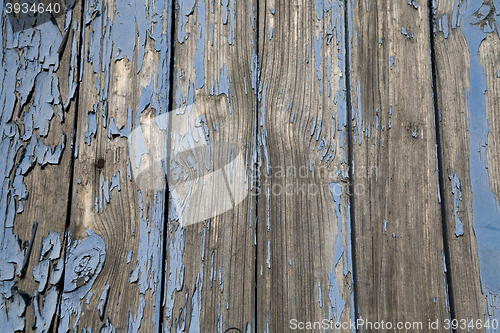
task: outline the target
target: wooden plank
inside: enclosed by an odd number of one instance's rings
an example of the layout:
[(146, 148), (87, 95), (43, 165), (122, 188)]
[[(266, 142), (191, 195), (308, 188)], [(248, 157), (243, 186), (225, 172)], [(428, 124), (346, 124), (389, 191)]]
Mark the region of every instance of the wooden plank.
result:
[(258, 137), (260, 185), (258, 190), (257, 259), (257, 318), (256, 331), (273, 332), (302, 328), (320, 330), (325, 324), (333, 332), (338, 321), (348, 330), (349, 320), (354, 318), (352, 286), (352, 270), (347, 172), (347, 122), (344, 62), (345, 50), (345, 9), (341, 1), (315, 2), (298, 0), (288, 3), (269, 1), (259, 6), (259, 59), (260, 63)]
[[(161, 158), (152, 149), (165, 131), (156, 120), (168, 111), (170, 56), (171, 5), (169, 1), (98, 1), (85, 1), (84, 18), (85, 30), (84, 35), (82, 84), (80, 93), (76, 140), (78, 156), (75, 161), (71, 213), (60, 319), (58, 330), (64, 332), (68, 330), (106, 331), (149, 332), (160, 331), (163, 230), (166, 201), (166, 185)], [(159, 175), (153, 180), (149, 175)]]
[(449, 317), (447, 288), (438, 187), (430, 49), (428, 7), (426, 2), (361, 1), (353, 4), (352, 21), (353, 30), (351, 67), (353, 184), (364, 191), (354, 196), (357, 276), (355, 277), (359, 317), (368, 322), (391, 322), (394, 328), (400, 322), (409, 326), (398, 331), (415, 332), (419, 321), (423, 325), (420, 330), (426, 331), (429, 320), (442, 322)]
[(253, 331), (255, 295), (255, 222), (256, 218), (255, 199), (252, 195), (252, 152), (255, 118), (255, 95), (252, 89), (255, 48), (255, 33), (251, 19), (255, 5), (253, 1), (242, 2), (197, 0), (176, 2), (175, 51), (172, 110), (170, 119), (169, 188), (172, 202), (170, 206), (166, 245), (165, 298), (164, 327), (166, 331), (178, 331), (182, 328), (190, 332), (222, 332), (231, 327)]
[[(74, 131), (76, 112), (75, 95), (77, 87), (81, 13), (80, 6), (69, 5), (65, 23), (65, 2), (61, 2), (60, 13), (52, 20), (48, 14), (39, 14), (37, 20), (27, 14), (23, 14), (15, 21), (2, 10), (0, 22), (2, 29), (2, 53), (0, 61), (3, 75), (1, 87), (1, 149), (3, 181), (0, 204), (1, 236), (0, 244), (1, 252), (0, 284), (2, 289), (0, 305), (0, 321), (3, 331), (40, 332), (55, 328), (55, 314), (60, 296), (64, 240), (72, 171), (72, 135)], [(18, 24), (25, 22), (24, 29)]]
[[(495, 228), (500, 220), (498, 209), (498, 129), (500, 125), (497, 115), (499, 90), (498, 78), (500, 43), (497, 32), (490, 28), (495, 22), (487, 15), (494, 12), (495, 8), (489, 4), (476, 1), (460, 7), (452, 2), (441, 2), (437, 5), (436, 16), (435, 56), (438, 104), (440, 113), (440, 133), (442, 145), (443, 199), (448, 229), (447, 235), (449, 248), (455, 318), (459, 320), (468, 319), (473, 322), (479, 320), (500, 319), (498, 310), (500, 289), (498, 274), (500, 270), (496, 258), (500, 253), (496, 240), (499, 235)], [(497, 330), (491, 327), (475, 330), (493, 332)]]

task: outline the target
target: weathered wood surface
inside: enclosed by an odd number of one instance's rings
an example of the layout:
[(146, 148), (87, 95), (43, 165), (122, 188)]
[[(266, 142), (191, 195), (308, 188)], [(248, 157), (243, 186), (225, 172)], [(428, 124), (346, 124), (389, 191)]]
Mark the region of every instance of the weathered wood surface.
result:
[[(370, 322), (389, 321), (393, 323), (419, 321), (427, 324), (429, 320), (443, 320), (449, 317), (441, 221), (438, 187), (438, 176), (435, 132), (429, 34), (428, 6), (426, 2), (420, 2), (416, 5), (405, 1), (358, 2), (353, 5), (353, 27), (351, 75), (353, 180), (355, 192), (354, 197), (354, 220), (356, 236), (355, 251), (357, 266), (356, 286), (359, 316)], [(405, 331), (413, 332), (414, 328)]]
[(167, 228), (166, 243), (164, 329), (171, 332), (183, 330), (190, 332), (222, 332), (231, 327), (254, 331), (255, 305), (255, 243), (256, 203), (252, 188), (254, 123), (256, 115), (254, 86), (256, 66), (255, 51), (256, 37), (252, 19), (256, 15), (254, 1), (237, 2), (233, 1), (220, 2), (199, 0), (175, 2), (176, 18), (174, 29), (174, 60), (172, 90), (172, 110), (169, 114), (170, 149), (168, 153), (169, 185), (171, 203)]
[[(446, 235), (449, 246), (450, 265), (448, 269), (452, 278), (450, 282), (453, 297), (452, 308), (456, 318), (482, 318), (485, 308), (484, 299), (482, 295), (479, 276), (479, 266), (476, 241), (473, 228), (473, 215), (471, 181), (471, 175), (469, 165), (469, 158), (474, 152), (469, 151), (469, 113), (466, 92), (471, 90), (469, 75), (471, 57), (476, 57), (479, 50), (475, 50), (476, 54), (469, 54), (465, 37), (460, 28), (456, 28), (457, 13), (453, 16), (454, 3), (443, 1), (436, 8), (435, 60), (438, 122), (440, 139), (442, 171), (441, 178), (443, 188), (442, 205), (445, 213)], [(452, 16), (455, 17), (452, 28)]]
[[(322, 320), (345, 323), (358, 319), (374, 322), (422, 322), (421, 331), (450, 331), (444, 327), (445, 319), (458, 319), (458, 332), (466, 332), (461, 320), (500, 319), (498, 223), (499, 163), (498, 85), (500, 44), (496, 24), (498, 1), (438, 1), (431, 12), (426, 2), (320, 1), (262, 2), (158, 0), (139, 1), (87, 0), (68, 3), (72, 14), (36, 21), (14, 31), (4, 11), (1, 17), (1, 122), (0, 163), (4, 178), (0, 198), (0, 326), (4, 332), (223, 332), (232, 327), (245, 332), (279, 332)], [(429, 328), (429, 321), (440, 320), (439, 329)], [(39, 222), (30, 247), (33, 222)], [(474, 326), (470, 331), (498, 331)], [(341, 332), (356, 331), (345, 325)]]
[(345, 55), (344, 6), (338, 1), (322, 4), (305, 1), (284, 2), (272, 1), (259, 5), (259, 57), (260, 69), (257, 138), (259, 152), (258, 167), (260, 177), (257, 198), (258, 212), (257, 235), (257, 295), (256, 332), (277, 332), (298, 326), (297, 322), (320, 322), (325, 319), (335, 322), (348, 322), (353, 315), (352, 270), (348, 189), (347, 177), (347, 113), (344, 65)]
[[(164, 131), (156, 120), (168, 111), (169, 77), (171, 49), (169, 34), (172, 24), (171, 6), (169, 1), (133, 2), (96, 1), (84, 3), (84, 19), (82, 83), (80, 87), (79, 110), (77, 126), (75, 159), (71, 212), (65, 270), (64, 292), (62, 296), (59, 332), (77, 328), (95, 331), (100, 329), (133, 332), (153, 332), (160, 330), (163, 259), (163, 232), (166, 208), (166, 183), (162, 164), (156, 153), (163, 147), (156, 145)], [(159, 175), (153, 180), (149, 175)]]
[[(499, 319), (499, 287), (498, 272), (499, 264), (498, 231), (496, 226), (500, 220), (498, 209), (498, 155), (498, 136), (500, 123), (498, 117), (498, 100), (500, 92), (498, 81), (500, 66), (499, 60), (500, 44), (495, 19), (500, 7), (497, 3), (474, 1), (459, 6), (451, 1), (442, 1), (436, 8), (436, 20), (435, 55), (437, 99), (442, 160), (443, 204), (447, 229), (446, 237), (449, 244), (451, 283), (454, 316), (458, 319)], [(475, 331), (497, 332), (494, 328), (482, 328)]]
[(2, 177), (1, 212), (1, 256), (0, 281), (2, 292), (0, 321), (1, 331), (8, 332), (23, 330), (29, 332), (48, 330), (55, 318), (62, 287), (64, 235), (66, 228), (72, 172), (72, 149), (76, 112), (76, 86), (78, 69), (77, 65), (81, 16), (80, 8), (68, 2), (70, 16), (59, 15), (51, 22), (48, 16), (38, 15), (38, 22), (32, 15), (20, 20), (14, 20), (3, 13), (0, 22), (3, 32), (0, 42), (3, 48), (0, 58), (3, 74), (1, 88), (2, 113), (1, 122), (1, 163)]

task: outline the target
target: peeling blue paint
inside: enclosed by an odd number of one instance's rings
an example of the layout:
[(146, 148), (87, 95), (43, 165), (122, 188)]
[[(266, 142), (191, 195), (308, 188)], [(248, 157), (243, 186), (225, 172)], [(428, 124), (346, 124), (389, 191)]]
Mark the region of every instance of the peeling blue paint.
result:
[(413, 138), (417, 138), (418, 136), (417, 128), (415, 125), (413, 132), (412, 131), (412, 136)]
[(454, 206), (455, 228), (455, 234), (458, 238), (458, 236), (462, 236), (464, 233), (463, 224), (461, 220), (457, 215), (460, 203), (459, 201), (462, 201), (462, 194), (460, 180), (457, 174), (457, 173), (456, 169), (455, 172), (451, 174), (449, 174), (449, 178), (451, 182), (452, 188), (452, 192), (454, 196)]
[(177, 15), (176, 15), (179, 21), (178, 26), (177, 37), (177, 41), (182, 44), (189, 37), (185, 30), (186, 25), (188, 22), (188, 17), (193, 13), (195, 5), (195, 0), (178, 0), (178, 11), (176, 11)]
[(129, 138), (131, 132), (132, 126), (132, 109), (130, 106), (127, 111), (127, 125), (122, 126), (119, 130), (117, 126), (116, 126), (114, 118), (112, 117), (109, 118), (108, 133), (108, 138), (111, 138), (110, 139), (114, 136), (118, 135), (121, 137)]
[[(185, 230), (182, 226), (182, 211), (177, 212), (175, 207), (174, 200), (175, 192), (170, 192), (169, 208), (167, 230), (167, 249), (165, 263), (166, 273), (165, 290), (165, 298), (164, 302), (165, 308), (165, 327), (173, 327), (174, 323), (175, 314), (173, 313), (175, 300), (174, 295), (175, 291), (181, 291), (184, 284), (184, 272), (185, 268), (182, 259), (184, 251), (185, 234)], [(174, 224), (176, 225), (174, 229)]]
[(71, 236), (68, 232), (67, 239), (68, 237), (66, 253), (64, 279), (64, 287), (60, 305), (60, 314), (59, 331), (66, 332), (69, 330), (70, 318), (72, 314), (76, 315), (73, 325), (73, 330), (75, 330), (82, 311), (81, 305), (81, 301), (91, 289), (95, 280), (102, 269), (106, 256), (105, 244), (102, 238), (92, 230), (87, 230), (87, 238), (83, 240), (79, 240), (71, 241)]
[[(235, 0), (229, 0), (229, 5), (228, 9), (230, 22), (229, 27), (228, 40), (228, 44), (230, 45), (234, 45), (234, 41), (235, 17)], [(224, 0), (222, 1), (226, 1), (228, 0)]]
[(88, 114), (88, 128), (86, 132), (85, 133), (86, 140), (85, 141), (90, 147), (91, 143), (91, 136), (95, 136), (97, 129), (96, 112), (97, 102), (94, 106), (94, 111), (89, 111)]
[(107, 302), (108, 294), (110, 287), (108, 283), (106, 283), (103, 288), (101, 293), (100, 298), (96, 307), (97, 310), (101, 321), (104, 319), (104, 315), (105, 307)]
[(408, 4), (409, 5), (413, 7), (414, 9), (418, 9), (419, 5), (418, 1), (412, 0), (407, 0)]
[(138, 308), (135, 321), (134, 319), (131, 311), (129, 311), (128, 325), (128, 329), (127, 332), (130, 333), (137, 333), (141, 325), (141, 323), (144, 313), (145, 301), (144, 297), (141, 293), (139, 296)]
[[(468, 100), (469, 116), (469, 156), (471, 187), (472, 191), (473, 225), (478, 247), (481, 284), (484, 295), (500, 295), (500, 247), (498, 241), (500, 237), (500, 205), (490, 187), (486, 149), (489, 130), (488, 120), (486, 116), (485, 91), (487, 90), (486, 77), (478, 55), (480, 43), (486, 38), (486, 33), (491, 32), (490, 25), (485, 19), (485, 13), (490, 13), (490, 6), (479, 1), (475, 2), (468, 1), (466, 6), (460, 4), (460, 15), (455, 17), (456, 9), (452, 18), (452, 28), (460, 24), (460, 20), (464, 23), (460, 26), (467, 42), (470, 59), (469, 75), (470, 79), (470, 90), (466, 89), (465, 94)], [(500, 4), (495, 1), (497, 16), (500, 9)]]
[(110, 185), (109, 192), (110, 192), (116, 187), (119, 192), (121, 190), (120, 181), (120, 171), (116, 171), (118, 172), (113, 176), (112, 177)]
[[(357, 96), (357, 107), (358, 111), (357, 118), (355, 124), (357, 128), (358, 132), (358, 144), (361, 145), (362, 143), (362, 127), (363, 121), (362, 117), (361, 92), (361, 87), (360, 80), (358, 80), (358, 84), (356, 92)], [(354, 136), (354, 141), (356, 144), (355, 134)]]
[(402, 25), (401, 30), (401, 34), (405, 36), (408, 39), (413, 38), (413, 32), (409, 31), (404, 27)]
[[(196, 89), (200, 89), (204, 86), (205, 74), (204, 62), (205, 44), (205, 27), (206, 21), (205, 4), (205, 0), (198, 0), (197, 5), (197, 19), (198, 23), (196, 41), (196, 51), (193, 60), (196, 77)], [(213, 24), (211, 28), (213, 31)], [(212, 37), (213, 39), (213, 32)]]
[[(329, 293), (328, 293), (330, 302), (329, 313), (329, 319), (339, 322), (342, 314), (345, 308), (346, 302), (341, 295), (338, 283), (336, 279), (335, 268), (344, 254), (344, 249), (342, 231), (342, 220), (340, 206), (341, 208), (341, 201), (340, 197), (342, 192), (341, 188), (341, 184), (331, 182), (329, 188), (334, 200), (337, 219), (337, 236), (333, 251), (333, 264), (332, 271), (328, 273), (329, 287)], [(347, 262), (343, 264), (347, 266)]]
[(391, 128), (391, 124), (392, 110), (392, 105), (390, 105), (389, 108), (389, 113), (388, 122), (387, 126), (389, 130)]
[(54, 316), (56, 312), (58, 301), (58, 294), (57, 287), (53, 286), (44, 294), (43, 299), (43, 314), (41, 313), (38, 299), (39, 297), (36, 291), (33, 298), (33, 308), (35, 317), (35, 321), (34, 325), (37, 333), (49, 332)]
[(448, 38), (449, 34), (449, 30), (448, 15), (446, 14), (439, 19), (439, 31), (442, 31), (444, 35), (445, 39)]
[(321, 281), (318, 281), (318, 300), (320, 308), (322, 308), (322, 294), (321, 285)]
[(322, 31), (320, 31), (319, 38), (315, 36), (313, 41), (314, 47), (314, 53), (316, 66), (316, 70), (317, 76), (319, 83), (319, 90), (320, 96), (322, 92), (321, 75), (321, 58), (322, 54), (321, 53), (322, 35)]
[(269, 270), (271, 267), (271, 252), (270, 245), (271, 247), (271, 243), (268, 239), (267, 246), (267, 256), (266, 263), (268, 267)]
[(35, 281), (39, 283), (38, 290), (38, 292), (42, 293), (44, 291), (48, 281), (49, 267), (50, 262), (48, 259), (44, 259), (38, 263), (37, 264), (33, 270), (33, 277)]

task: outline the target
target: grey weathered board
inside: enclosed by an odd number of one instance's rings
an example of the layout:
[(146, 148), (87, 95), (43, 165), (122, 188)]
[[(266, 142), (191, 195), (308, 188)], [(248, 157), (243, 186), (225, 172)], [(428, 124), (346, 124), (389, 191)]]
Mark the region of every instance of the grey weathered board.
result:
[[(425, 1), (273, 1), (195, 0), (86, 0), (68, 2), (72, 13), (29, 23), (24, 30), (13, 31), (4, 11), (0, 19), (2, 52), (0, 169), (4, 174), (0, 199), (0, 330), (7, 332), (222, 332), (231, 328), (247, 332), (283, 332), (302, 322), (366, 320), (374, 322), (422, 321), (422, 331), (431, 331), (427, 321), (440, 320), (442, 332), (445, 319), (459, 319), (459, 332), (466, 332), (461, 320), (499, 320), (500, 252), (498, 245), (499, 142), (498, 99), (500, 95), (500, 42), (495, 20), (500, 9), (499, 1), (439, 1), (432, 12)], [(497, 328), (473, 328), (469, 331), (497, 332)], [(30, 246), (34, 222), (38, 228)]]
[[(470, 56), (467, 51), (467, 43), (460, 29), (452, 29), (451, 25), (454, 3), (443, 2), (438, 5), (436, 13), (436, 27), (435, 48), (437, 92), (440, 137), (442, 156), (442, 173), (443, 195), (442, 200), (444, 209), (448, 243), (450, 248), (450, 264), (448, 268), (452, 277), (451, 284), (453, 292), (453, 305), (456, 318), (483, 318), (484, 308), (479, 277), (479, 266), (476, 241), (473, 230), (471, 179), (469, 168), (469, 161), (468, 104), (465, 92), (470, 86), (469, 81)], [(460, 222), (464, 230), (460, 230)]]
[(198, 0), (176, 2), (176, 20), (174, 28), (174, 60), (172, 90), (172, 110), (169, 115), (170, 137), (168, 156), (170, 203), (166, 235), (166, 243), (164, 329), (168, 331), (206, 332), (222, 332), (231, 327), (253, 330), (255, 307), (255, 229), (256, 217), (255, 198), (252, 194), (253, 146), (255, 115), (254, 71), (256, 37), (252, 19), (256, 15), (254, 1), (243, 2)]
[[(351, 69), (352, 137), (355, 239), (357, 308), (360, 317), (371, 322), (424, 322), (448, 319), (449, 314), (441, 220), (438, 186), (438, 175), (434, 117), (428, 9), (426, 2), (386, 1), (374, 3), (368, 1), (353, 3), (353, 37), (351, 43), (352, 56)], [(405, 331), (413, 332), (413, 328)]]
[[(499, 190), (498, 147), (499, 126), (498, 109), (500, 66), (499, 58), (500, 44), (495, 19), (500, 7), (497, 2), (473, 1), (458, 4), (451, 1), (442, 1), (436, 8), (436, 31), (435, 46), (436, 86), (442, 161), (443, 202), (449, 248), (452, 298), (456, 319), (499, 320), (499, 283), (498, 272), (499, 262), (498, 231), (494, 226), (500, 219), (498, 211)], [(474, 331), (497, 332), (494, 328), (479, 329)]]
[(347, 111), (344, 68), (345, 54), (344, 6), (338, 1), (321, 5), (299, 0), (290, 2), (269, 1), (259, 4), (259, 41), (258, 48), (260, 71), (257, 128), (259, 186), (257, 200), (258, 213), (257, 232), (257, 277), (256, 332), (280, 332), (298, 326), (298, 322), (320, 322), (325, 319), (335, 322), (347, 322), (353, 317), (352, 268), (350, 236), (350, 212), (347, 177)]

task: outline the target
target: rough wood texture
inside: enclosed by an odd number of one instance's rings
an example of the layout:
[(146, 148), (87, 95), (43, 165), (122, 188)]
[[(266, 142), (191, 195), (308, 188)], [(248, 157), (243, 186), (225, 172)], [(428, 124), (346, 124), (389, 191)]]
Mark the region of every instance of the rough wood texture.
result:
[(252, 88), (255, 35), (251, 19), (254, 8), (252, 0), (246, 2), (197, 0), (176, 2), (176, 22), (174, 40), (173, 110), (170, 116), (169, 186), (172, 203), (169, 207), (169, 217), (167, 231), (165, 289), (166, 295), (164, 329), (170, 333), (184, 328), (187, 332), (223, 332), (230, 327), (253, 331), (255, 295), (255, 230), (256, 212), (252, 186), (252, 154), (255, 118), (255, 94)]
[[(156, 141), (164, 133), (156, 119), (168, 111), (169, 77), (169, 41), (171, 22), (169, 1), (134, 2), (97, 1), (85, 3), (84, 18), (85, 25), (83, 71), (80, 93), (79, 110), (76, 138), (78, 156), (75, 162), (71, 215), (65, 272), (64, 291), (61, 303), (60, 331), (89, 328), (94, 332), (102, 329), (132, 332), (154, 332), (159, 330), (160, 318), (163, 238), (166, 198), (166, 183), (161, 159), (156, 154)], [(158, 175), (156, 180), (149, 175)]]
[(439, 3), (436, 9), (435, 61), (436, 71), (437, 109), (439, 118), (440, 140), (442, 168), (443, 193), (442, 202), (445, 215), (450, 261), (449, 269), (451, 277), (450, 283), (453, 300), (453, 310), (455, 318), (483, 319), (484, 307), (479, 276), (479, 265), (476, 241), (473, 228), (472, 209), (472, 197), (469, 164), (469, 134), (468, 119), (469, 115), (467, 103), (466, 90), (470, 90), (470, 81), (469, 77), (470, 61), (466, 40), (460, 28), (451, 29), (454, 3), (447, 1)]
[(344, 64), (344, 8), (341, 2), (314, 3), (309, 1), (294, 1), (290, 3), (271, 1), (259, 4), (259, 51), (260, 73), (258, 102), (258, 137), (260, 183), (258, 188), (257, 261), (257, 332), (278, 332), (300, 327), (312, 329), (305, 322), (325, 322), (330, 329), (338, 322), (347, 322), (353, 317), (352, 272), (349, 208), (347, 188), (347, 124)]
[[(24, 14), (16, 21), (6, 15), (2, 4), (2, 35), (0, 43), (3, 48), (0, 61), (2, 66), (1, 103), (1, 165), (3, 183), (0, 207), (1, 232), (0, 243), (1, 253), (0, 282), (2, 293), (0, 308), (0, 324), (4, 332), (22, 331), (29, 332), (53, 329), (56, 325), (55, 313), (60, 295), (61, 277), (63, 262), (64, 235), (68, 210), (72, 162), (72, 139), (76, 114), (74, 97), (78, 70), (77, 63), (81, 16), (81, 8), (75, 7), (67, 18), (60, 15), (51, 20), (49, 16), (39, 15), (37, 21), (30, 15)], [(25, 23), (24, 29), (15, 22)], [(14, 262), (17, 276), (13, 277)], [(35, 234), (33, 226), (36, 221), (37, 225)], [(16, 244), (16, 237), (23, 243)], [(65, 2), (61, 7), (64, 14)], [(11, 289), (12, 285), (20, 290)], [(26, 310), (16, 314), (22, 308)]]
[[(376, 331), (365, 322), (390, 324), (399, 332), (430, 331), (429, 321), (439, 320), (441, 332), (447, 319), (457, 319), (457, 332), (497, 332), (493, 319), (500, 320), (499, 172), (500, 39), (498, 33), (499, 1), (438, 1), (430, 13), (427, 2), (407, 1), (250, 1), (220, 0), (85, 0), (62, 3), (70, 8), (52, 20), (47, 14), (25, 15), (26, 26), (10, 23), (13, 17), (1, 12), (0, 149), (0, 330), (4, 332), (226, 332), (281, 332), (295, 329), (335, 331), (351, 331), (349, 320), (364, 319), (357, 331)], [(477, 328), (478, 320), (489, 320), (489, 326)]]
[[(437, 3), (436, 18), (435, 58), (443, 168), (444, 202), (448, 230), (447, 235), (450, 251), (450, 266), (454, 312), (457, 319), (469, 318), (477, 320), (499, 319), (499, 300), (500, 284), (498, 278), (499, 267), (496, 259), (500, 253), (496, 240), (499, 235), (494, 226), (500, 219), (498, 211), (498, 135), (500, 123), (498, 119), (498, 97), (500, 93), (498, 82), (500, 65), (498, 58), (500, 43), (497, 31), (492, 28), (498, 9), (490, 2), (474, 1), (459, 6), (451, 1)], [(494, 327), (487, 327), (476, 331), (495, 332)]]
[(408, 322), (421, 321), (426, 325), (428, 321), (438, 319), (442, 321), (449, 317), (446, 278), (443, 265), (444, 259), (436, 164), (436, 150), (430, 54), (428, 10), (426, 2), (411, 3), (387, 1), (377, 2), (359, 1), (353, 5), (353, 23), (351, 88), (353, 121), (353, 180), (355, 188), (359, 186), (365, 191), (354, 197), (356, 235), (357, 295), (359, 316), (368, 321)]

